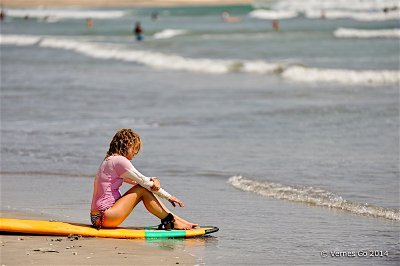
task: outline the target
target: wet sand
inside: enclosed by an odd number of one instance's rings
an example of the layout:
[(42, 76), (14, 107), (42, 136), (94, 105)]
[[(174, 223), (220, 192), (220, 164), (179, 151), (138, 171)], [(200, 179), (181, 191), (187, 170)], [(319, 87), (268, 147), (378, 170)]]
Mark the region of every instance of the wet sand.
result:
[(2, 0), (2, 5), (5, 7), (36, 7), (40, 6), (45, 7), (63, 7), (67, 6), (90, 7), (135, 7), (164, 6), (172, 6), (195, 5), (218, 5), (241, 4), (249, 4), (253, 2), (250, 0), (223, 0), (219, 1), (213, 0), (195, 0), (191, 1), (185, 0), (139, 0), (135, 1), (129, 0), (117, 0), (113, 1), (101, 0)]
[[(19, 234), (11, 234), (1, 233), (1, 257), (0, 261), (1, 265), (109, 265), (195, 265), (196, 258), (183, 251), (157, 248), (147, 246), (145, 240), (110, 239), (103, 238), (75, 237), (55, 236), (39, 236)], [(45, 220), (46, 218), (38, 216), (34, 217), (28, 214), (11, 211), (0, 211), (0, 217), (27, 219), (40, 219)]]

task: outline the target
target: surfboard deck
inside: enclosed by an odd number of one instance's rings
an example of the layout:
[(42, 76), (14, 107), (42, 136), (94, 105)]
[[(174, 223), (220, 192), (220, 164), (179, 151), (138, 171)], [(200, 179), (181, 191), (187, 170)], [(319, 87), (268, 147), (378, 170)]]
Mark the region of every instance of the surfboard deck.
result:
[(98, 230), (87, 224), (77, 224), (57, 221), (29, 220), (4, 218), (0, 218), (0, 232), (21, 233), (39, 235), (59, 235), (57, 236), (80, 235), (86, 237), (96, 237), (113, 238), (132, 239), (139, 238), (143, 239), (154, 238), (188, 238), (201, 236), (216, 232), (220, 229), (216, 227), (212, 226), (202, 226), (199, 228), (188, 230), (157, 230), (157, 226), (141, 227), (121, 227), (110, 229), (102, 229)]

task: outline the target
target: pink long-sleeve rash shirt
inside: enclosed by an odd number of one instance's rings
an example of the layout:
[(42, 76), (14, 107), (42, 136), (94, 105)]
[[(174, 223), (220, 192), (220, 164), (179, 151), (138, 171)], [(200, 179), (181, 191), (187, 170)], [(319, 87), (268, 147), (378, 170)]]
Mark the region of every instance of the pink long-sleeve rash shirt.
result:
[(153, 181), (151, 181), (149, 177), (145, 176), (138, 171), (126, 157), (122, 156), (110, 156), (103, 161), (98, 170), (94, 182), (94, 189), (91, 207), (91, 210), (105, 210), (111, 207), (121, 196), (119, 189), (124, 181), (125, 180), (132, 184), (137, 184), (147, 189), (155, 194), (167, 199), (172, 196), (162, 188), (157, 191), (152, 191)]

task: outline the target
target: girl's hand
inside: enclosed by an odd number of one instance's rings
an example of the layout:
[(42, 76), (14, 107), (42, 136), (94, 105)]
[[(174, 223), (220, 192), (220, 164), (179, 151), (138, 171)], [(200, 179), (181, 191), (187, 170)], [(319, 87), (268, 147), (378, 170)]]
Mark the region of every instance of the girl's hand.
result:
[(175, 208), (176, 206), (175, 202), (176, 203), (181, 207), (184, 207), (184, 205), (182, 201), (177, 198), (173, 196), (171, 196), (168, 200)]
[(151, 190), (156, 191), (158, 191), (160, 188), (160, 181), (155, 177), (150, 178), (151, 181), (153, 181), (153, 187), (152, 185)]

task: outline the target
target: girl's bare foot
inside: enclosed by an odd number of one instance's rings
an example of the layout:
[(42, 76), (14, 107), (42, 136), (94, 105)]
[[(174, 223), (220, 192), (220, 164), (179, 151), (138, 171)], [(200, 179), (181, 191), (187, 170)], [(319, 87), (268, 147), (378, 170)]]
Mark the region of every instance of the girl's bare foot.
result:
[(175, 220), (181, 222), (183, 224), (185, 224), (188, 228), (189, 229), (195, 228), (196, 227), (200, 225), (197, 224), (191, 223), (179, 217), (175, 216)]
[(192, 229), (190, 225), (179, 220), (180, 219), (175, 219), (174, 224), (174, 229), (183, 230), (187, 230)]

